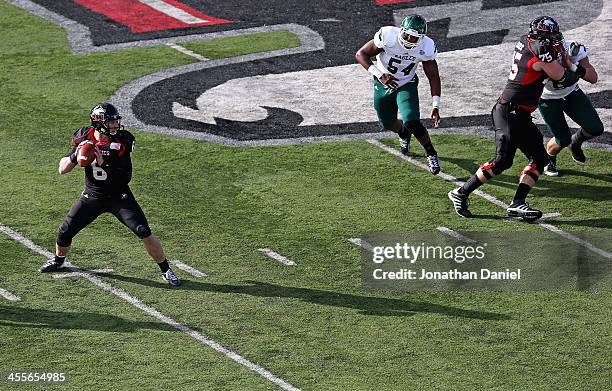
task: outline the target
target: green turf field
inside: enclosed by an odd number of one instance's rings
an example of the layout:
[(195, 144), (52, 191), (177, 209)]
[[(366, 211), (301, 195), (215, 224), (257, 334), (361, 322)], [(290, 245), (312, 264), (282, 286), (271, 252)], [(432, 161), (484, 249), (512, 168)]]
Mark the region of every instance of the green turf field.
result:
[[(346, 240), (368, 231), (434, 230), (440, 224), (461, 231), (530, 231), (536, 236), (544, 230), (537, 225), (504, 222), (503, 209), (474, 196), (471, 209), (480, 217), (468, 220), (456, 217), (445, 194), (454, 186), (363, 141), (271, 147), (234, 148), (131, 130), (137, 138), (132, 189), (171, 259), (179, 259), (208, 274), (199, 279), (177, 271), (186, 282), (179, 290), (168, 287), (136, 238), (110, 216), (103, 216), (75, 238), (69, 259), (81, 268), (112, 268), (115, 272), (99, 277), (177, 321), (214, 340), (302, 390), (496, 389), (602, 390), (611, 388), (612, 292), (433, 293), (373, 292), (361, 288), (361, 250)], [(21, 297), (17, 303), (0, 299), (0, 374), (15, 370), (40, 369), (68, 372), (69, 383), (45, 389), (80, 390), (253, 390), (278, 389), (273, 383), (82, 278), (55, 279), (36, 271), (45, 258), (0, 234), (0, 286)], [(0, 85), (0, 184), (0, 224), (16, 230), (43, 248), (53, 249), (58, 226), (83, 187), (82, 172), (59, 176), (56, 165), (67, 149), (72, 130), (86, 124), (89, 109), (132, 79), (194, 60), (165, 46), (86, 55), (71, 55), (62, 29), (0, 1)], [(598, 163), (579, 168), (564, 153), (559, 161), (567, 175), (557, 178), (542, 177), (531, 198), (533, 205), (562, 215), (548, 221), (565, 231), (611, 234), (612, 153), (601, 150), (588, 150), (589, 159)], [(495, 150), (492, 140), (463, 136), (434, 136), (444, 171), (464, 180)], [(525, 162), (518, 155), (513, 168), (482, 189), (508, 203), (514, 193), (516, 175)], [(210, 57), (245, 53), (245, 41), (235, 40), (216, 49), (213, 42), (192, 45), (191, 49)], [(248, 41), (249, 52), (296, 45), (290, 33), (274, 33), (273, 44), (261, 37)], [(256, 251), (266, 246), (297, 262), (289, 268)], [(612, 241), (595, 244), (611, 252)], [(424, 160), (419, 147), (412, 145), (418, 159)], [(38, 389), (33, 386), (18, 386), (13, 389)], [(14, 388), (0, 382), (0, 390)], [(384, 142), (397, 148), (395, 139)]]

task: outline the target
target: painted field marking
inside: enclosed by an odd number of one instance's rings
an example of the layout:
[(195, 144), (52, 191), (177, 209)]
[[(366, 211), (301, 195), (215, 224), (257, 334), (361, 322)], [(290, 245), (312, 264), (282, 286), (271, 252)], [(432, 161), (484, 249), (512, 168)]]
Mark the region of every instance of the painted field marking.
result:
[(182, 53), (192, 57), (198, 60), (199, 61), (207, 61), (211, 60), (207, 58), (182, 46), (175, 43), (167, 43), (166, 45)]
[(82, 276), (85, 274), (106, 274), (111, 273), (115, 270), (111, 269), (95, 269), (91, 270), (85, 269), (81, 269), (74, 267), (69, 267), (67, 268), (63, 268), (66, 272), (59, 272), (53, 274), (53, 278), (57, 279), (60, 278), (65, 278), (69, 277)]
[(170, 263), (174, 265), (178, 268), (194, 276), (200, 278), (208, 276), (204, 273), (184, 263), (179, 260), (169, 260)]
[(195, 16), (191, 14), (180, 8), (174, 6), (165, 1), (159, 0), (137, 0), (140, 2), (158, 11), (182, 22), (188, 24), (194, 24), (205, 23), (209, 20), (202, 19)]
[(274, 259), (286, 265), (291, 266), (295, 266), (296, 264), (295, 262), (275, 252), (268, 248), (259, 248), (258, 251), (269, 257)]
[(373, 251), (373, 246), (369, 243), (359, 238), (349, 238), (348, 241), (362, 248), (371, 252)]
[[(557, 212), (552, 212), (550, 213), (544, 213), (542, 216), (536, 223), (543, 222), (544, 220), (561, 216), (561, 213)], [(508, 222), (512, 223), (514, 222), (521, 221), (523, 220), (519, 217), (510, 217), (508, 216), (503, 219), (504, 222)]]
[[(612, 253), (606, 251), (598, 248), (592, 244), (569, 233), (568, 233), (553, 225), (539, 221), (535, 222), (535, 223), (556, 234), (572, 241), (608, 259), (612, 260)], [(422, 163), (415, 159), (402, 154), (398, 151), (384, 144), (377, 140), (369, 139), (367, 142), (380, 148), (385, 151), (418, 167), (426, 171), (430, 171), (426, 164)], [(479, 190), (472, 192), (481, 197), (494, 204), (506, 209), (509, 205), (491, 195)], [(462, 186), (464, 182), (459, 181), (458, 179), (446, 173), (440, 172), (437, 176), (458, 186)]]
[(442, 226), (438, 226), (436, 229), (441, 232), (446, 234), (460, 241), (470, 244), (477, 244), (478, 242), (461, 234), (458, 232), (446, 227)]
[[(82, 272), (75, 272), (95, 285), (117, 296), (151, 316), (185, 333), (194, 339), (222, 354), (241, 365), (259, 374), (267, 380), (288, 391), (299, 391), (299, 389), (273, 374), (268, 370), (246, 359), (237, 353), (230, 350), (213, 340), (182, 324), (163, 314), (154, 308), (145, 304), (138, 299), (130, 295), (122, 289), (115, 287), (103, 281), (93, 274), (81, 268)], [(24, 236), (8, 227), (0, 224), (0, 231), (21, 244), (46, 258), (50, 258), (53, 255), (47, 250), (38, 246)]]
[(16, 295), (4, 289), (0, 288), (0, 296), (1, 296), (10, 301), (20, 301), (20, 298)]

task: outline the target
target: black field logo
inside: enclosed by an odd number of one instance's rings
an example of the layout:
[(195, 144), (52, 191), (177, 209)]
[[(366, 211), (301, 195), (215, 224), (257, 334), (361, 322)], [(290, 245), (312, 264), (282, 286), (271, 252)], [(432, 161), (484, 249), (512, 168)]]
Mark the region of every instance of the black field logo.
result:
[[(526, 32), (533, 17), (546, 14), (555, 17), (567, 38), (579, 40), (589, 47), (591, 59), (601, 74), (611, 74), (609, 60), (597, 57), (606, 54), (605, 40), (598, 39), (608, 30), (601, 11), (611, 7), (609, 0), (565, 0), (561, 1), (523, 0), (513, 2), (511, 7), (501, 0), (455, 1), (388, 0), (366, 1), (270, 1), (263, 7), (257, 2), (226, 1), (212, 2), (181, 0), (73, 0), (8, 0), (67, 28), (73, 52), (87, 52), (147, 45), (172, 44), (209, 37), (247, 34), (260, 31), (288, 30), (300, 37), (301, 47), (196, 63), (159, 72), (134, 81), (120, 89), (112, 98), (124, 116), (126, 125), (144, 130), (212, 141), (230, 145), (259, 145), (390, 136), (380, 130), (372, 104), (372, 77), (355, 62), (354, 54), (381, 26), (399, 24), (405, 15), (416, 12), (428, 20), (428, 35), (436, 42), (440, 52), (437, 58), (442, 80), (442, 132), (486, 133), (489, 125), (489, 112), (505, 83), (510, 68), (514, 42)], [(611, 96), (604, 83), (585, 87), (606, 126), (612, 121)], [(422, 76), (419, 88), (422, 118), (428, 117), (431, 101), (427, 79)], [(598, 141), (610, 143), (611, 138), (606, 134)]]

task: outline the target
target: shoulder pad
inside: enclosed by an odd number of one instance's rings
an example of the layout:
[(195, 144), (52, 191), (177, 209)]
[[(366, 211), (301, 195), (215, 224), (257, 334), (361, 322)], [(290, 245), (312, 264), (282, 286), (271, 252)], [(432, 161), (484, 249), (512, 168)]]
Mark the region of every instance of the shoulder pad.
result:
[(421, 48), (424, 52), (423, 56), (425, 57), (423, 61), (428, 61), (433, 60), (436, 58), (438, 50), (437, 46), (433, 40), (427, 36), (424, 36)]
[(379, 48), (390, 47), (394, 46), (395, 42), (397, 42), (397, 34), (394, 30), (400, 30), (393, 26), (384, 26), (378, 30), (374, 37), (374, 44)]
[(91, 127), (82, 127), (74, 132), (71, 142), (72, 147), (77, 147), (80, 143), (81, 142), (89, 138), (89, 132), (91, 129)]
[(122, 130), (120, 135), (119, 137), (121, 141), (126, 147), (129, 151), (132, 151), (135, 147), (135, 138), (132, 133), (126, 130)]

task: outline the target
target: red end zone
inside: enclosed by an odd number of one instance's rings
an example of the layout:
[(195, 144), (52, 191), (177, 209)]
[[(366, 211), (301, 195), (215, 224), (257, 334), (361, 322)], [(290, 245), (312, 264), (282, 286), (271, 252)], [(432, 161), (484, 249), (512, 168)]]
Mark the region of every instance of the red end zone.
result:
[(132, 32), (138, 33), (198, 26), (231, 23), (231, 21), (212, 17), (190, 7), (176, 0), (75, 0), (73, 1), (95, 12), (106, 16), (114, 21), (129, 27)]

